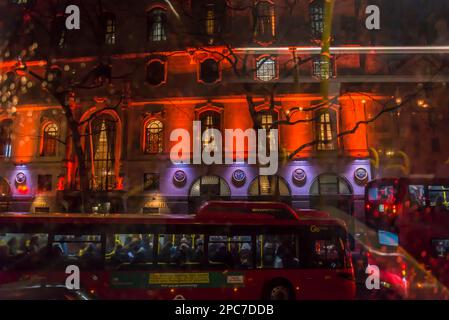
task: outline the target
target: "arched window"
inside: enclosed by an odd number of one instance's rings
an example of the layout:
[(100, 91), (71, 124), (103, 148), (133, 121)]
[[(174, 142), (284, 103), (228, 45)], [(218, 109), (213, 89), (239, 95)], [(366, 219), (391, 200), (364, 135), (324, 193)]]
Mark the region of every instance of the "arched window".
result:
[(11, 189), (7, 180), (2, 177), (0, 177), (0, 202), (3, 196), (4, 197), (9, 197), (11, 194)]
[(275, 36), (275, 31), (276, 27), (275, 20), (275, 8), (273, 4), (267, 1), (259, 1), (256, 6), (256, 15), (255, 19), (256, 19), (254, 34), (256, 39), (262, 41), (271, 41)]
[(276, 61), (272, 58), (267, 56), (261, 58), (256, 61), (256, 76), (259, 80), (264, 81), (270, 81), (276, 78), (277, 76), (277, 70)]
[(102, 114), (89, 122), (87, 129), (86, 158), (86, 164), (90, 171), (91, 189), (100, 191), (113, 190), (115, 187), (116, 178), (115, 165), (116, 120), (110, 115)]
[(310, 191), (310, 195), (351, 195), (352, 193), (351, 187), (349, 183), (345, 179), (338, 176), (334, 174), (323, 174), (318, 176), (312, 184)]
[(166, 41), (166, 32), (167, 22), (166, 11), (161, 8), (155, 8), (147, 13), (147, 35), (148, 41), (155, 42)]
[(213, 199), (217, 197), (229, 197), (231, 194), (230, 188), (226, 181), (220, 177), (212, 175), (208, 176), (203, 176), (196, 180), (192, 185), (189, 194), (190, 197), (202, 197), (206, 199)]
[(148, 63), (147, 68), (146, 79), (148, 83), (154, 86), (160, 85), (161, 84), (165, 82), (166, 78), (166, 76), (165, 63), (159, 60), (153, 60)]
[(11, 119), (7, 119), (0, 122), (0, 156), (5, 157), (10, 157), (11, 155), (11, 141), (12, 125), (12, 121)]
[(219, 80), (220, 76), (220, 74), (219, 65), (217, 61), (211, 58), (204, 60), (200, 65), (200, 80), (204, 82), (209, 84), (214, 83)]
[(145, 153), (150, 154), (155, 154), (163, 152), (163, 125), (161, 121), (157, 120), (149, 120), (145, 125), (145, 145), (144, 149)]
[(317, 145), (317, 150), (321, 151), (330, 150), (335, 150), (336, 146), (335, 137), (335, 116), (333, 111), (325, 110), (321, 110), (317, 112), (318, 118), (316, 122), (316, 139), (319, 141)]
[[(204, 132), (209, 129), (216, 129), (220, 131), (221, 131), (221, 115), (219, 112), (213, 111), (206, 111), (201, 113), (199, 117), (201, 124), (202, 135), (201, 136), (203, 137)], [(207, 135), (203, 141), (202, 139), (202, 144), (203, 148), (207, 145), (215, 145), (216, 141), (214, 140), (219, 137), (215, 137), (212, 135)]]
[(56, 154), (57, 147), (58, 129), (57, 125), (53, 122), (51, 122), (46, 124), (43, 128), (42, 133), (41, 155), (42, 156), (55, 156)]
[(290, 196), (290, 190), (287, 184), (284, 179), (278, 176), (274, 175), (275, 176), (259, 176), (253, 180), (253, 181), (250, 185), (248, 192), (250, 196)]
[(207, 0), (204, 5), (202, 10), (202, 14), (204, 18), (204, 26), (205, 34), (209, 36), (213, 36), (218, 34), (222, 32), (225, 26), (226, 20), (226, 0)]

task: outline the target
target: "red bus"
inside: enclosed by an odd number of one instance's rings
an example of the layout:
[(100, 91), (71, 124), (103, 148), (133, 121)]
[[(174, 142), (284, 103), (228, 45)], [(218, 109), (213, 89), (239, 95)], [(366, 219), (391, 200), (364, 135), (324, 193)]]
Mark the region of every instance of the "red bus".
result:
[[(402, 277), (407, 274), (409, 297), (432, 298), (448, 294), (444, 286), (449, 286), (449, 180), (426, 178), (385, 178), (369, 182), (366, 188), (365, 199), (366, 225), (376, 232), (376, 239), (370, 243), (383, 251), (403, 253), (406, 259), (402, 259), (400, 269), (396, 263), (396, 268), (391, 265), (386, 270), (396, 274), (399, 270)], [(409, 270), (405, 272), (406, 266)]]
[(347, 232), (344, 223), (336, 219), (323, 217), (314, 218), (312, 212), (302, 217), (284, 204), (268, 203), (260, 204), (216, 202), (205, 205), (196, 216), (168, 215), (145, 216), (139, 215), (21, 214), (0, 214), (0, 283), (14, 282), (32, 277), (53, 283), (66, 280), (65, 268), (70, 264), (80, 267), (81, 288), (101, 299), (273, 299), (352, 299), (356, 296), (353, 267), (347, 244)]

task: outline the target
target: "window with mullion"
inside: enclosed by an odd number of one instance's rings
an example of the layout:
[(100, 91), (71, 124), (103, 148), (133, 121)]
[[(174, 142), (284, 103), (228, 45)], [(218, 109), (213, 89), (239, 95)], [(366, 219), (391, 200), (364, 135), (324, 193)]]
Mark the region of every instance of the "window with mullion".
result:
[(110, 13), (105, 13), (103, 17), (104, 30), (105, 38), (105, 43), (109, 45), (112, 45), (116, 43), (116, 18), (114, 14)]
[(90, 168), (91, 189), (101, 191), (114, 190), (116, 180), (114, 170), (115, 156), (116, 122), (108, 117), (101, 117), (94, 120), (89, 124), (88, 135), (88, 148), (87, 152), (88, 156), (88, 160), (87, 167)]
[(157, 42), (166, 41), (166, 11), (161, 8), (157, 8), (152, 10), (147, 13), (147, 28), (148, 28), (147, 32), (148, 36), (147, 37), (149, 42)]
[(259, 80), (264, 81), (270, 81), (276, 78), (277, 77), (276, 62), (273, 58), (269, 57), (263, 57), (259, 59), (258, 59), (256, 63), (256, 76)]
[[(209, 129), (216, 129), (220, 131), (221, 131), (221, 117), (220, 113), (213, 111), (208, 111), (201, 113), (200, 117), (202, 132), (202, 138), (204, 133), (204, 132)], [(215, 147), (216, 142), (215, 139), (218, 138), (211, 135), (207, 135), (202, 143), (203, 149), (208, 145), (211, 145), (211, 147)]]
[(0, 122), (0, 156), (6, 157), (10, 157), (11, 155), (11, 144), (12, 124), (12, 120), (8, 119)]
[(263, 41), (266, 40), (271, 40), (275, 35), (275, 10), (274, 5), (266, 1), (261, 1), (257, 4), (256, 11), (256, 17), (255, 34), (256, 38)]
[(317, 146), (317, 150), (323, 151), (328, 150), (335, 150), (334, 131), (334, 126), (335, 128), (333, 117), (329, 111), (325, 111), (320, 113), (316, 124), (317, 132), (317, 138), (318, 142)]
[(58, 128), (55, 123), (50, 123), (45, 126), (43, 131), (43, 135), (42, 139), (43, 139), (41, 155), (44, 156), (55, 156), (56, 154), (57, 140), (58, 132)]
[(158, 120), (154, 120), (147, 123), (145, 127), (145, 153), (150, 154), (155, 154), (163, 152), (163, 126), (162, 122)]
[(278, 117), (277, 112), (262, 111), (264, 112), (260, 112), (259, 117), (259, 124), (261, 129), (265, 129), (266, 131), (266, 151), (268, 155), (271, 151), (271, 135), (274, 133), (270, 130), (273, 129), (277, 129), (277, 125), (273, 123), (275, 123), (278, 119)]

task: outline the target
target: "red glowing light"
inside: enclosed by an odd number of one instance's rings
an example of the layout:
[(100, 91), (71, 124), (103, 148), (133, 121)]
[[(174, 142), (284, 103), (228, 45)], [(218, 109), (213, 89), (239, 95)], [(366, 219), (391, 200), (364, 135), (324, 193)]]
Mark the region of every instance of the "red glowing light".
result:
[(23, 194), (27, 193), (28, 191), (28, 187), (25, 185), (22, 185), (18, 186), (18, 191)]
[(59, 191), (63, 191), (64, 189), (64, 182), (65, 178), (62, 176), (58, 178), (57, 189)]
[(116, 191), (117, 190), (123, 190), (124, 188), (123, 182), (123, 178), (124, 177), (121, 176), (117, 177)]

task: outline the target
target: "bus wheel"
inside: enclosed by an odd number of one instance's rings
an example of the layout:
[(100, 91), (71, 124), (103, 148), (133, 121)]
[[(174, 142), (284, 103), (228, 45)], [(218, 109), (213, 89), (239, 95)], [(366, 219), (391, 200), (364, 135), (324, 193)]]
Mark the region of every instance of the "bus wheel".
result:
[(294, 294), (290, 284), (288, 282), (284, 281), (274, 281), (268, 286), (266, 291), (265, 298), (268, 300), (293, 300), (294, 298)]

